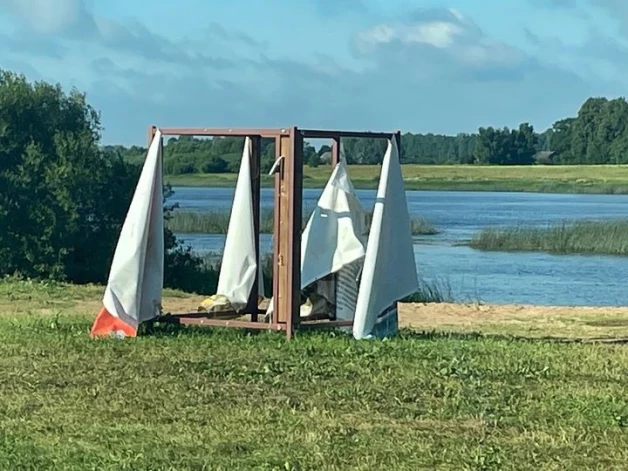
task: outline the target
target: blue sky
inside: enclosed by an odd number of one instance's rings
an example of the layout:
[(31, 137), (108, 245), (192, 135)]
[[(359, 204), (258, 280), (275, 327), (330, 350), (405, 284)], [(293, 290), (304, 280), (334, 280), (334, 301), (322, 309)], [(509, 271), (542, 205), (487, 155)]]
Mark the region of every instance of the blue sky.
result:
[(23, 73), (30, 79), (51, 81), (86, 92), (89, 100), (102, 114), (104, 143), (144, 144), (147, 126), (262, 127), (290, 126), (445, 133), (474, 132), (480, 126), (515, 126), (526, 120), (542, 131), (558, 119), (575, 114), (587, 96), (623, 97), (628, 69), (628, 0), (229, 0), (1, 0), (0, 5), (0, 68)]

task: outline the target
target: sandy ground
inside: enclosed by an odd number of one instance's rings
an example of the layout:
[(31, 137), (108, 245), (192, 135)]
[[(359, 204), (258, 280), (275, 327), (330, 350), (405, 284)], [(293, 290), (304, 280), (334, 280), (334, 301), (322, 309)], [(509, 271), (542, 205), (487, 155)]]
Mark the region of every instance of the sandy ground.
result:
[[(489, 334), (503, 334), (530, 337), (580, 338), (606, 339), (628, 337), (628, 306), (619, 308), (599, 307), (575, 307), (553, 306), (463, 304), (450, 303), (436, 303), (432, 304), (399, 304), (399, 318), (401, 326), (423, 331), (460, 332), (477, 332)], [(189, 298), (164, 298), (164, 310), (168, 312), (195, 312), (203, 297), (191, 297)]]
[(454, 332), (477, 332), (489, 334), (504, 334), (529, 337), (577, 338), (590, 339), (607, 339), (628, 338), (628, 307), (586, 307), (507, 305), (490, 305), (440, 303), (436, 304), (412, 304), (400, 305), (399, 312), (401, 326), (427, 331), (432, 330)]
[(409, 327), (424, 327), (441, 324), (454, 325), (471, 325), (488, 322), (512, 322), (551, 317), (555, 318), (594, 317), (604, 318), (628, 316), (628, 307), (613, 308), (605, 307), (576, 307), (554, 306), (510, 305), (488, 305), (474, 304), (437, 303), (433, 304), (404, 304), (399, 306), (400, 324)]
[[(420, 331), (429, 331), (461, 333), (476, 332), (484, 334), (507, 335), (529, 337), (541, 337), (597, 339), (607, 339), (628, 338), (628, 306), (620, 308), (594, 307), (562, 307), (519, 305), (497, 305), (437, 303), (433, 304), (399, 304), (400, 325)], [(101, 307), (101, 290), (94, 290), (93, 295), (83, 295), (78, 299), (50, 297), (22, 297), (18, 300), (8, 297), (0, 299), (0, 315), (54, 314), (73, 313), (95, 317)], [(205, 296), (176, 295), (164, 293), (163, 303), (164, 311), (174, 313), (195, 312)]]

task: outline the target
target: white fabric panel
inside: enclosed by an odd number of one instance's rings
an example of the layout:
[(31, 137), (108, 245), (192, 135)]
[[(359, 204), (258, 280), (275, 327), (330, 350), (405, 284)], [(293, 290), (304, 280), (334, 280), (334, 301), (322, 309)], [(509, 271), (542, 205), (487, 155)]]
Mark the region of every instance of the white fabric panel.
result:
[[(363, 258), (365, 251), (364, 245), (365, 215), (347, 172), (346, 165), (342, 159), (333, 171), (303, 232), (301, 244), (301, 289), (330, 274), (334, 273)], [(273, 307), (272, 298), (267, 311), (272, 313)]]
[[(388, 319), (384, 322), (377, 322), (378, 318), (397, 301), (415, 292), (418, 288), (418, 280), (415, 263), (410, 221), (398, 151), (395, 138), (388, 141), (387, 151), (383, 160), (373, 217), (371, 224), (358, 296), (353, 329), (354, 338), (358, 339), (387, 336), (396, 333), (397, 323)], [(391, 314), (398, 318), (395, 309)], [(387, 329), (383, 326), (394, 326)]]
[(327, 184), (323, 191), (315, 209), (310, 218), (302, 235), (301, 250), (301, 284), (302, 288), (323, 277), (338, 271), (343, 267), (363, 257), (365, 253), (363, 239), (365, 216), (352, 184), (348, 177), (345, 163), (341, 160), (333, 171)]
[(121, 231), (113, 259), (103, 301), (104, 306), (110, 314), (137, 328), (140, 322), (150, 320), (160, 314), (163, 284), (164, 260), (163, 180), (162, 171), (161, 139), (162, 135), (158, 129), (149, 148), (145, 162), (129, 209)]
[(256, 258), (250, 163), (252, 148), (251, 139), (246, 137), (240, 166), (223, 254), (217, 290), (217, 294), (226, 296), (234, 309), (236, 313), (245, 307), (252, 289), (258, 268), (258, 262)]

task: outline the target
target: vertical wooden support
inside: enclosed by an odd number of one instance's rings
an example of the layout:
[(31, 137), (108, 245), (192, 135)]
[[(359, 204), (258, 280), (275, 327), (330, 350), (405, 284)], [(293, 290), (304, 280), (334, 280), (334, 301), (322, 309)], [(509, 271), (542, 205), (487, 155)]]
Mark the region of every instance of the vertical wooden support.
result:
[[(278, 168), (274, 175), (274, 203), (273, 226), (273, 269), (272, 292), (274, 307), (272, 315), (271, 322), (276, 323), (280, 322), (280, 318), (278, 308), (279, 291), (280, 265), (284, 262), (280, 252), (281, 248), (281, 216), (282, 212), (281, 205), (282, 200), (281, 196), (284, 167), (284, 161), (281, 160)], [(282, 137), (275, 137), (275, 163), (282, 155), (281, 151), (282, 145)]]
[(287, 270), (287, 263), (289, 248), (288, 243), (288, 239), (290, 235), (288, 229), (289, 222), (288, 209), (289, 205), (288, 196), (288, 162), (292, 160), (291, 143), (290, 137), (283, 136), (276, 139), (277, 144), (276, 149), (278, 158), (282, 158), (280, 166), (280, 171), (276, 174), (275, 207), (275, 230), (276, 264), (274, 290), (274, 321), (280, 323), (287, 324), (289, 315), (286, 306)]
[[(147, 151), (151, 145), (157, 130), (157, 126), (149, 126), (147, 136), (148, 140), (147, 147)], [(159, 147), (159, 154), (161, 159), (162, 181), (164, 176), (163, 153), (163, 135), (160, 140)], [(164, 201), (163, 203), (165, 203), (165, 199)], [(165, 253), (164, 256), (165, 258)]]
[(400, 162), (402, 157), (401, 138), (401, 131), (397, 131), (393, 134), (393, 138), (395, 139), (399, 155), (399, 156)]
[(277, 316), (277, 322), (286, 323), (286, 336), (290, 339), (299, 320), (300, 294), (300, 264), (301, 242), (302, 202), (303, 138), (297, 127), (292, 127), (288, 136), (279, 137), (280, 145), (280, 155), (284, 157), (280, 181), (278, 225), (279, 247), (277, 264), (278, 272), (278, 279), (275, 308)]
[(290, 338), (294, 329), (298, 327), (300, 320), (301, 290), (301, 241), (303, 214), (303, 153), (304, 139), (302, 134), (297, 127), (292, 127), (290, 131), (293, 158), (292, 159), (290, 186), (290, 207), (292, 214), (290, 227), (291, 231), (290, 245), (291, 243), (291, 253), (290, 276), (291, 298), (289, 306), (291, 307), (291, 321), (288, 325), (287, 336)]
[(331, 157), (331, 164), (333, 170), (339, 162), (340, 160), (340, 136), (336, 136), (332, 138)]
[[(261, 136), (250, 136), (252, 145), (250, 162), (252, 197), (253, 219), (254, 223), (255, 245), (256, 259), (260, 265), (262, 262), (260, 254), (260, 175), (261, 153)], [(257, 322), (259, 310), (258, 296), (259, 292), (259, 284), (265, 281), (259, 278), (259, 270), (256, 271), (255, 278), (247, 304), (245, 312), (250, 313), (252, 322)]]
[(156, 127), (154, 126), (150, 126), (148, 127), (147, 140), (147, 149), (149, 148), (156, 133)]
[[(401, 151), (402, 153), (401, 145), (401, 131), (397, 131), (393, 134), (392, 138), (395, 139), (398, 151), (399, 157), (400, 163), (401, 161)], [(393, 302), (393, 307), (396, 312), (397, 317), (398, 315), (398, 301)]]

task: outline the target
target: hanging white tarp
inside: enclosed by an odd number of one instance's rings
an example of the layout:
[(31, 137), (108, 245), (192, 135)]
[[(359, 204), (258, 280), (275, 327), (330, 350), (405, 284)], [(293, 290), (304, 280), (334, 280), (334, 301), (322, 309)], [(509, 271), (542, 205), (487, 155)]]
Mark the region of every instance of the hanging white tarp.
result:
[(365, 253), (363, 238), (364, 234), (365, 216), (352, 184), (348, 176), (344, 162), (340, 161), (334, 170), (318, 201), (317, 206), (310, 217), (302, 235), (301, 248), (301, 285), (304, 287), (329, 274), (335, 273), (352, 262), (363, 257)]
[(91, 334), (95, 336), (109, 335), (128, 336), (136, 336), (138, 325), (159, 315), (161, 310), (164, 264), (163, 179), (162, 175), (161, 132), (157, 130), (149, 148), (142, 171), (117, 243), (103, 300), (103, 306), (91, 329)]
[[(354, 306), (350, 305), (357, 299), (357, 272), (359, 268), (359, 262), (364, 256), (365, 215), (348, 175), (345, 163), (342, 159), (333, 171), (302, 234), (301, 249), (301, 290), (314, 283), (320, 284), (318, 293), (329, 302), (336, 305), (336, 315), (343, 319), (349, 319), (353, 317)], [(336, 289), (329, 289), (330, 281), (320, 281), (327, 276), (336, 273), (338, 277), (335, 283)], [(303, 306), (302, 311), (303, 317), (311, 314), (309, 307)], [(272, 299), (267, 312), (273, 312)], [(342, 270), (347, 270), (344, 276), (340, 276)], [(339, 282), (344, 284), (339, 286)]]
[(415, 292), (419, 286), (415, 263), (410, 221), (398, 151), (395, 139), (390, 139), (382, 165), (379, 183), (360, 283), (352, 335), (357, 339), (380, 337), (396, 334), (398, 328), (398, 313), (393, 307), (395, 302)]
[(256, 274), (260, 273), (260, 293), (263, 293), (263, 280), (261, 276), (261, 263), (257, 260), (255, 247), (256, 241), (254, 226), (254, 215), (252, 194), (250, 162), (252, 153), (252, 143), (250, 138), (246, 136), (233, 202), (222, 260), (217, 290), (217, 295), (226, 297), (232, 308), (238, 312), (246, 306), (254, 283)]

